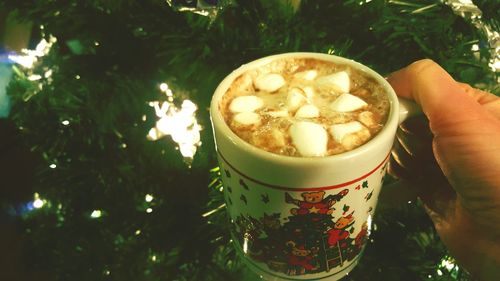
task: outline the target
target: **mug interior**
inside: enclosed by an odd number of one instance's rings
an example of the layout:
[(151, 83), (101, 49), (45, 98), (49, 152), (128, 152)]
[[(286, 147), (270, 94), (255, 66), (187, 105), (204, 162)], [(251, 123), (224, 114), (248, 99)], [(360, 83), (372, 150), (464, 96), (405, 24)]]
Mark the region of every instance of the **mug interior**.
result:
[[(384, 139), (393, 137), (394, 128), (398, 125), (399, 115), (399, 105), (397, 96), (388, 82), (377, 72), (366, 66), (353, 60), (337, 56), (321, 53), (299, 52), (294, 52), (268, 56), (248, 63), (241, 66), (225, 77), (216, 89), (211, 101), (210, 110), (210, 115), (214, 126), (217, 126), (221, 132), (230, 138), (235, 145), (260, 158), (273, 162), (302, 165), (313, 162), (318, 165), (318, 161), (330, 161), (337, 159), (349, 158), (371, 149)], [(389, 99), (390, 107), (387, 120), (380, 132), (374, 137), (367, 142), (356, 148), (349, 151), (328, 156), (316, 157), (301, 157), (281, 155), (270, 152), (252, 145), (242, 139), (234, 133), (226, 123), (220, 110), (220, 101), (235, 79), (247, 71), (261, 67), (275, 60), (288, 58), (310, 58), (347, 65), (365, 73), (374, 78), (376, 82), (382, 85)]]

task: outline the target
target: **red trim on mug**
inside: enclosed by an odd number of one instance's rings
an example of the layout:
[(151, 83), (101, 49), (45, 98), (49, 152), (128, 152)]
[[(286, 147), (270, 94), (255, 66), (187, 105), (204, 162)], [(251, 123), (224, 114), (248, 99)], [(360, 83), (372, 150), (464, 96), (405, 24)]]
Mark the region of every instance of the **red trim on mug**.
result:
[(243, 177), (260, 185), (276, 189), (287, 191), (303, 192), (312, 191), (318, 191), (334, 189), (345, 187), (357, 182), (366, 178), (375, 172), (389, 159), (390, 153), (385, 157), (383, 161), (379, 164), (372, 170), (366, 174), (360, 177), (350, 181), (335, 185), (328, 186), (322, 187), (298, 188), (288, 187), (276, 185), (265, 183), (248, 176), (237, 169), (227, 161), (223, 155), (218, 150), (217, 152), (219, 155), (226, 164)]

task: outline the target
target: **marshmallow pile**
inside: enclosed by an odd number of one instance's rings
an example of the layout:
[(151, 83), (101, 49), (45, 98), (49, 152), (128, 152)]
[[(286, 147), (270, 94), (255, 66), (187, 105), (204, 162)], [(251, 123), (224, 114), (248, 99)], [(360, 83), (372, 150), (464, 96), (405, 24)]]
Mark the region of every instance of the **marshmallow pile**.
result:
[[(264, 146), (263, 142), (272, 142), (281, 146), (292, 145), (300, 156), (313, 157), (328, 155), (328, 151), (332, 141), (335, 145), (343, 147), (343, 151), (352, 149), (366, 142), (372, 136), (369, 129), (377, 125), (372, 112), (364, 110), (369, 106), (363, 99), (350, 93), (351, 87), (351, 80), (347, 71), (340, 71), (322, 76), (315, 70), (304, 70), (285, 77), (281, 74), (272, 72), (256, 75), (252, 78), (254, 91), (235, 97), (231, 100), (228, 108), (232, 115), (232, 127), (243, 128), (256, 132), (270, 120), (282, 118), (289, 120), (290, 124), (283, 133), (283, 128), (272, 128), (266, 127), (265, 139), (253, 141)], [(328, 114), (350, 114), (355, 117), (348, 122), (340, 123), (324, 122), (324, 118), (328, 118)], [(267, 103), (273, 101), (273, 105)]]

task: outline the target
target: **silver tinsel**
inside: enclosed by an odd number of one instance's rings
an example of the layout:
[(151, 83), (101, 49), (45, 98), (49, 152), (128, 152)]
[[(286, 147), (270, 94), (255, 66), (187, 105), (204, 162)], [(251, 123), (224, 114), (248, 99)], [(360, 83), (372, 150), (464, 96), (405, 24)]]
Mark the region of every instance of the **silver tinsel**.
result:
[(482, 11), (470, 0), (442, 0), (442, 2), (451, 7), (454, 13), (462, 17), (467, 21), (468, 21), (479, 30), (486, 36), (488, 45), (490, 50), (491, 56), (489, 63), (490, 68), (495, 72), (500, 72), (500, 33), (487, 24), (482, 20)]
[(219, 12), (228, 6), (233, 5), (233, 0), (166, 0), (166, 3), (175, 10), (181, 12), (190, 12), (204, 16), (209, 17), (213, 21), (217, 16)]

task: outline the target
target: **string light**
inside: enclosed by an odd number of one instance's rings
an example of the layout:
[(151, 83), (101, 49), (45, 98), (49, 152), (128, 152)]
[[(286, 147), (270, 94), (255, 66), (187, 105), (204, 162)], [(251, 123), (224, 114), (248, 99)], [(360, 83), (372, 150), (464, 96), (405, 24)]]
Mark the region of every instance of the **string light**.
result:
[(151, 202), (154, 198), (151, 194), (146, 194), (145, 197), (145, 201), (147, 202)]
[(57, 42), (57, 38), (51, 35), (50, 34), (48, 40), (42, 39), (37, 45), (34, 50), (22, 49), (21, 54), (10, 54), (8, 57), (10, 60), (26, 68), (31, 69), (38, 60), (39, 58), (44, 56), (48, 54), (53, 44)]
[(93, 210), (93, 211), (90, 216), (92, 218), (100, 218), (102, 215), (102, 211), (100, 210)]
[(441, 267), (445, 268), (449, 271), (453, 270), (456, 266), (458, 269), (458, 267), (455, 263), (455, 262), (451, 257), (447, 256), (446, 256), (442, 258), (441, 263)]
[(368, 235), (372, 234), (371, 233), (372, 227), (372, 216), (370, 213), (367, 218), (367, 227)]
[(38, 193), (34, 193), (34, 199), (32, 203), (33, 208), (38, 209), (42, 208), (45, 204), (46, 203), (45, 200), (42, 199)]
[(43, 200), (39, 199), (35, 199), (33, 202), (33, 207), (38, 209), (43, 207), (44, 203)]
[(32, 81), (36, 81), (42, 79), (42, 76), (37, 74), (33, 74), (29, 76), (28, 75), (28, 80)]
[(243, 245), (242, 249), (245, 254), (249, 253), (248, 252), (248, 247), (250, 235), (249, 233), (245, 233), (244, 236)]
[(187, 99), (183, 101), (179, 109), (173, 102), (173, 93), (167, 83), (161, 83), (159, 87), (162, 92), (167, 96), (167, 101), (163, 102), (155, 101), (148, 104), (154, 108), (156, 116), (160, 119), (156, 123), (155, 127), (150, 130), (147, 137), (150, 140), (155, 141), (165, 136), (170, 135), (173, 141), (178, 144), (177, 148), (184, 158), (186, 162), (191, 163), (198, 148), (201, 145), (200, 136), (201, 127), (198, 123), (195, 112), (197, 111), (197, 106), (191, 101)]

